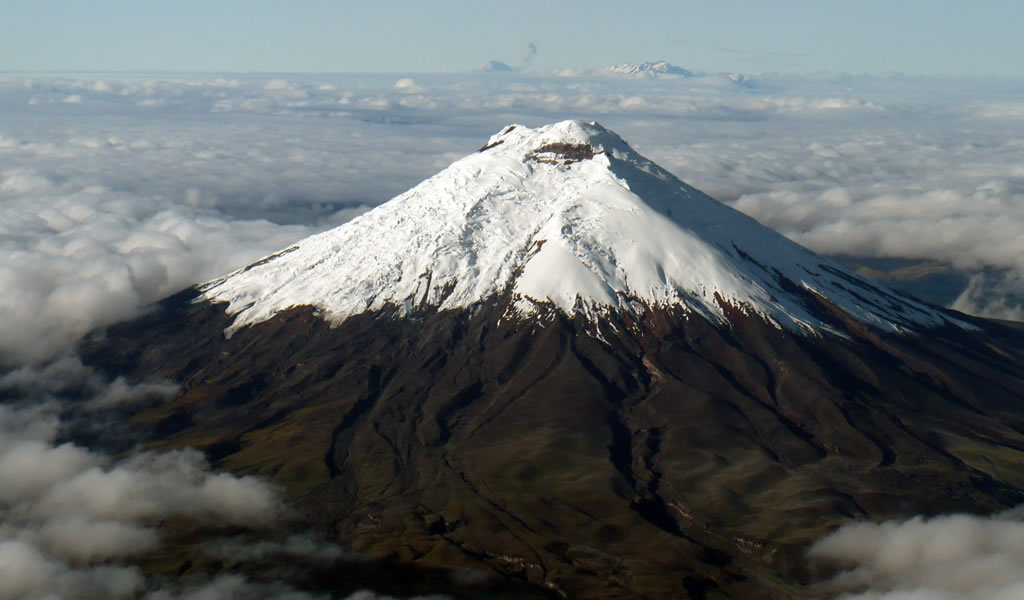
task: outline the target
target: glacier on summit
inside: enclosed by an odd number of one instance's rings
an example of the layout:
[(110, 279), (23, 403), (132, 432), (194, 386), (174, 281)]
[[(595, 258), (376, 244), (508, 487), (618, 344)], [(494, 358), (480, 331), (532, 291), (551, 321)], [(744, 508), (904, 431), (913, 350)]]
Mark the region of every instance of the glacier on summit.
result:
[(442, 310), (464, 308), (509, 295), (506, 315), (526, 316), (551, 308), (592, 317), (614, 310), (635, 311), (644, 306), (678, 307), (725, 326), (729, 309), (760, 316), (778, 327), (811, 335), (834, 330), (807, 306), (813, 294), (858, 321), (883, 331), (902, 332), (959, 323), (949, 312), (876, 285), (833, 262), (815, 254), (693, 188), (635, 152), (621, 137), (597, 124), (571, 120), (533, 129), (513, 124), (492, 137), (484, 147), (390, 201), (335, 229), (313, 236), (253, 264), (202, 286), (200, 299), (226, 303), (234, 321), (227, 332), (272, 318), (276, 313), (297, 306), (313, 306), (324, 319), (337, 324), (354, 315), (396, 306), (403, 315), (427, 306)]

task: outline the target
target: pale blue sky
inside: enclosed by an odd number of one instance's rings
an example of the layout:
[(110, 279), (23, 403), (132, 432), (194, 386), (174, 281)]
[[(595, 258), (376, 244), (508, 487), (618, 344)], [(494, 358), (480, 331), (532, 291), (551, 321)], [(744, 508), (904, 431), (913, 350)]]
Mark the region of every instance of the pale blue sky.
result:
[(218, 0), (159, 2), (132, 0), (0, 0), (0, 70), (109, 70), (359, 72), (463, 72), (493, 58), (515, 65), (523, 59), (525, 43), (534, 41), (539, 51), (529, 70), (547, 72), (565, 68), (600, 68), (616, 63), (663, 59), (688, 68), (708, 71), (781, 72), (836, 71), (855, 73), (901, 72), (923, 74), (1024, 76), (1024, 3), (1020, 0), (889, 0), (663, 1), (591, 0), (584, 2), (525, 0), (513, 2), (434, 0), (331, 1)]

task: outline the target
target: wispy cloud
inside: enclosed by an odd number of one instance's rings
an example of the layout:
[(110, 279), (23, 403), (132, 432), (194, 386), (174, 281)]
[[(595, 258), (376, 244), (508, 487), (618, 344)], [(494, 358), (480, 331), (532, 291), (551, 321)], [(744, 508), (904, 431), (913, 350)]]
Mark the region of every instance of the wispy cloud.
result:
[(532, 42), (528, 42), (525, 46), (525, 54), (519, 66), (519, 71), (525, 71), (529, 66), (537, 54), (537, 48), (536, 44)]

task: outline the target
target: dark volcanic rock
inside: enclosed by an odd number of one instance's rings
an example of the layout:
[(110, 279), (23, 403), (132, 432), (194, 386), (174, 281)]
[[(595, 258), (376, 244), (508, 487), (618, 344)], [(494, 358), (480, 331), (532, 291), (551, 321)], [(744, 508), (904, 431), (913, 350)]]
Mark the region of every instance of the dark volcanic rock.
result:
[(833, 320), (848, 338), (796, 336), (735, 310), (726, 329), (681, 312), (653, 310), (594, 323), (553, 311), (530, 320), (502, 320), (505, 299), (466, 312), (424, 310), (402, 319), (388, 311), (355, 316), (333, 328), (302, 306), (224, 338), (221, 332), (231, 321), (220, 304), (190, 303), (186, 292), (140, 320), (113, 328), (83, 347), (85, 359), (113, 374), (177, 380), (185, 391), (172, 402), (134, 414), (132, 424), (158, 447), (196, 446), (234, 472), (263, 474), (284, 485), (303, 518), (368, 554), (412, 565), (474, 568), (580, 598), (797, 597), (807, 576), (801, 559), (804, 546), (847, 519), (877, 519), (954, 511), (993, 512), (1024, 502), (1024, 358), (1019, 331), (981, 320), (979, 332), (943, 328), (922, 336), (883, 336), (837, 314)]
[(560, 158), (563, 165), (591, 159), (596, 155), (592, 145), (586, 144), (550, 143), (535, 149), (534, 152), (527, 156), (527, 160), (541, 162), (558, 163)]

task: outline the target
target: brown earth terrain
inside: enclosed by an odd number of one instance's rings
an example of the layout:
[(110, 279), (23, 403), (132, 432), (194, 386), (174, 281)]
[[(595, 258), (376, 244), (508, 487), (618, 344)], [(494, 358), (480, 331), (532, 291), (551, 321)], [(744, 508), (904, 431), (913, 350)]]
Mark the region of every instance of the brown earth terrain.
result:
[[(507, 298), (463, 312), (422, 311), (402, 319), (387, 311), (353, 317), (333, 328), (302, 306), (224, 338), (230, 319), (223, 306), (192, 302), (194, 290), (173, 297), (147, 316), (92, 337), (81, 349), (89, 364), (134, 381), (166, 379), (181, 383), (182, 393), (171, 401), (125, 412), (133, 439), (157, 448), (199, 447), (223, 470), (265, 476), (283, 486), (301, 524), (325, 532), (334, 541), (399, 568), (426, 573), (469, 567), (488, 576), (494, 597), (644, 598), (796, 598), (808, 596), (815, 573), (803, 556), (808, 544), (849, 520), (898, 518), (955, 511), (989, 514), (1024, 502), (1024, 348), (1021, 329), (972, 318), (978, 331), (948, 328), (917, 336), (883, 335), (832, 312), (829, 321), (846, 336), (806, 337), (783, 331), (732, 307), (728, 329), (678, 311), (647, 308), (594, 323), (552, 311), (530, 320), (502, 319)], [(153, 568), (181, 572), (191, 568), (186, 550)], [(330, 577), (323, 573), (311, 586), (330, 590)], [(820, 315), (831, 314), (827, 302), (812, 298)], [(447, 592), (470, 598), (474, 592), (455, 587)]]

